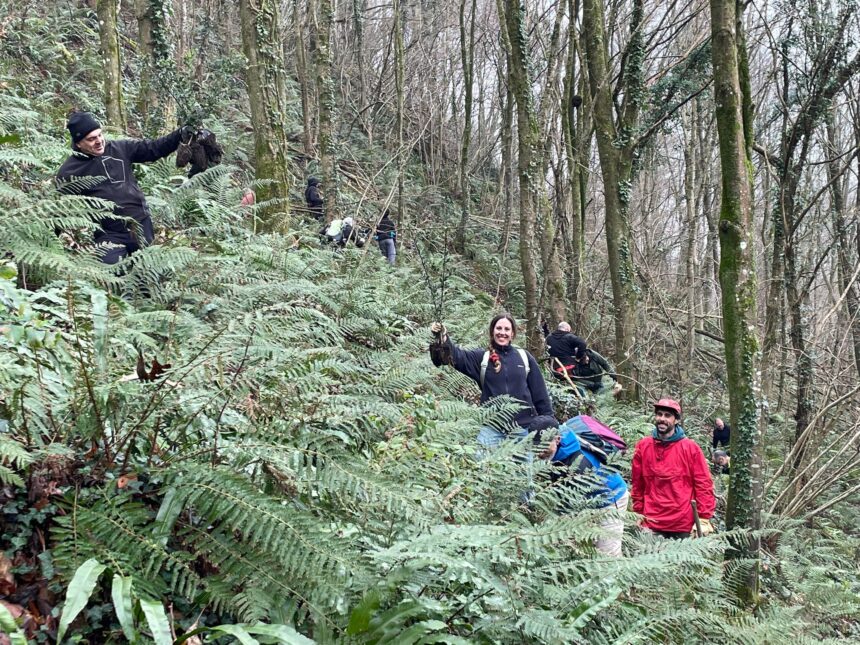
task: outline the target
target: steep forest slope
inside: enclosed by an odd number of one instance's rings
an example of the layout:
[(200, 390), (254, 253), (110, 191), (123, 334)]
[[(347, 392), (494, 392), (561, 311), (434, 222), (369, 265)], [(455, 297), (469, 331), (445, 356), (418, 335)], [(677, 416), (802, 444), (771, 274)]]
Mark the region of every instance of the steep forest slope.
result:
[[(64, 114), (73, 104), (103, 114), (96, 21), (90, 9), (74, 4), (9, 12), (0, 46), (0, 476), (3, 515), (0, 561), (0, 631), (12, 642), (301, 643), (355, 642), (720, 643), (843, 642), (860, 638), (859, 510), (846, 504), (808, 516), (786, 512), (765, 515), (761, 532), (724, 531), (700, 540), (664, 541), (639, 533), (630, 513), (622, 559), (598, 557), (591, 546), (600, 517), (581, 490), (563, 490), (564, 513), (542, 462), (516, 459), (532, 449), (528, 443), (507, 446), (482, 461), (475, 460), (475, 434), (481, 423), (505, 424), (514, 408), (510, 400), (479, 408), (475, 384), (451, 370), (434, 370), (427, 356), (428, 324), (442, 316), (459, 343), (484, 345), (487, 320), (502, 306), (522, 312), (525, 298), (515, 244), (498, 253), (505, 231), (480, 209), (465, 252), (453, 252), (459, 214), (451, 187), (435, 181), (433, 165), (415, 153), (402, 172), (411, 215), (397, 267), (387, 265), (374, 245), (335, 249), (319, 241), (318, 224), (302, 213), (301, 180), (319, 168), (297, 149), (291, 161), (290, 227), (280, 232), (259, 232), (265, 205), (239, 206), (254, 163), (240, 57), (230, 51), (208, 62), (200, 84), (177, 77), (169, 88), (176, 118), (202, 118), (226, 145), (226, 162), (188, 180), (168, 159), (140, 169), (140, 182), (157, 217), (157, 241), (115, 270), (96, 261), (87, 243), (106, 204), (56, 193), (52, 176), (69, 151)], [(340, 206), (368, 225), (392, 199), (399, 178), (386, 147), (358, 129), (343, 129), (338, 153)], [(702, 444), (708, 415), (726, 403), (718, 379), (703, 375), (680, 390), (681, 373), (659, 380), (664, 364), (649, 368), (655, 387), (673, 387), (693, 402), (686, 421)], [(647, 407), (598, 396), (588, 408), (632, 443), (651, 431)], [(756, 607), (740, 606), (738, 589), (760, 563), (763, 593)], [(726, 558), (726, 552), (756, 537), (765, 545), (762, 563)], [(141, 94), (139, 61), (126, 41), (128, 95)], [(576, 414), (581, 402), (553, 385), (554, 407), (561, 418)], [(595, 343), (608, 342), (602, 303), (586, 322)], [(658, 355), (674, 342), (670, 331), (649, 328), (649, 350)], [(133, 108), (132, 134), (166, 131), (174, 124), (148, 122)], [(777, 472), (786, 452), (775, 432), (767, 467)], [(479, 208), (495, 185), (491, 177), (475, 176)], [(300, 105), (291, 105), (286, 128), (300, 130)], [(721, 521), (729, 478), (716, 480)], [(72, 248), (54, 232), (71, 231), (81, 245)], [(523, 504), (520, 493), (531, 484), (535, 497)], [(616, 463), (629, 476), (630, 452)]]

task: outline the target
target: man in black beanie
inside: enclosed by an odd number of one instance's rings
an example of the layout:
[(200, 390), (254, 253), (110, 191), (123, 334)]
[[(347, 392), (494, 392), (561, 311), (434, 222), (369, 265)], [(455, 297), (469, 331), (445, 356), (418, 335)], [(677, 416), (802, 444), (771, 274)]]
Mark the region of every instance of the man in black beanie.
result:
[[(154, 235), (152, 219), (146, 200), (136, 181), (132, 168), (133, 163), (152, 162), (167, 156), (178, 149), (184, 127), (158, 139), (129, 139), (105, 141), (100, 124), (89, 112), (73, 112), (68, 119), (67, 127), (72, 137), (72, 152), (56, 174), (61, 192), (100, 198), (114, 203), (113, 211), (116, 217), (103, 217), (99, 223), (100, 229), (94, 234), (94, 240), (99, 246), (102, 263), (113, 264), (152, 242)], [(83, 178), (97, 178), (101, 181), (76, 181)]]

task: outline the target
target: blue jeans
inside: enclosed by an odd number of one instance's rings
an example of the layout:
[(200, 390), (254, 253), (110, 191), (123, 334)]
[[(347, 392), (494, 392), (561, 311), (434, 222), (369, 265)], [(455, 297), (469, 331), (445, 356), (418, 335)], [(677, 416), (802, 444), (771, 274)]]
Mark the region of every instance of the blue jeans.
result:
[(396, 251), (394, 239), (388, 238), (379, 240), (378, 244), (381, 252), (386, 259), (391, 265), (395, 265)]

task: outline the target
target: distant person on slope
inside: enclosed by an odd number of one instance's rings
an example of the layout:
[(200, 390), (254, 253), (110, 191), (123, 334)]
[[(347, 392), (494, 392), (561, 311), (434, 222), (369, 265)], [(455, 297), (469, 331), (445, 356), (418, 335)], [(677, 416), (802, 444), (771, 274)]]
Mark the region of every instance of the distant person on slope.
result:
[(621, 386), (612, 367), (604, 357), (594, 350), (589, 348), (583, 348), (576, 357), (576, 366), (571, 375), (573, 382), (582, 391), (587, 390), (593, 393), (597, 393), (603, 389), (603, 376), (608, 375), (615, 383), (614, 389), (616, 393), (621, 390)]
[(390, 218), (389, 211), (386, 209), (377, 225), (374, 239), (378, 241), (379, 247), (382, 254), (391, 265), (395, 265), (396, 251), (395, 243), (396, 237), (396, 228), (394, 223)]
[(731, 427), (720, 418), (715, 418), (712, 434), (712, 448), (716, 450), (720, 445), (728, 449), (730, 445)]
[[(515, 437), (524, 438), (533, 424), (554, 415), (549, 395), (542, 374), (535, 358), (526, 350), (514, 347), (512, 343), (516, 336), (516, 323), (510, 314), (504, 313), (494, 317), (489, 326), (489, 348), (463, 349), (450, 340), (442, 323), (434, 322), (430, 328), (436, 340), (430, 345), (430, 357), (436, 367), (448, 364), (475, 381), (481, 389), (480, 402), (485, 403), (499, 396), (508, 395), (521, 402), (521, 408), (513, 419), (520, 429), (513, 433)], [(494, 448), (510, 436), (497, 429), (485, 426), (479, 430), (478, 441), (484, 448)]]
[(565, 375), (575, 370), (577, 366), (577, 358), (586, 351), (586, 342), (581, 338), (571, 333), (571, 325), (563, 320), (558, 325), (556, 330), (550, 333), (545, 329), (545, 340), (548, 352), (552, 360), (551, 368), (554, 377), (564, 379)]
[(305, 192), (305, 198), (310, 214), (321, 223), (324, 219), (324, 199), (321, 192), (320, 181), (317, 177), (312, 176), (307, 179), (307, 186)]
[(106, 141), (99, 123), (90, 112), (74, 112), (68, 117), (67, 127), (71, 135), (73, 152), (62, 165), (57, 174), (57, 182), (61, 192), (103, 199), (114, 203), (113, 211), (116, 217), (103, 217), (99, 223), (100, 228), (94, 235), (101, 261), (107, 264), (114, 264), (152, 242), (154, 238), (154, 229), (149, 208), (133, 172), (132, 164), (156, 161), (176, 151), (184, 133), (194, 132), (188, 125), (158, 139), (128, 139)]
[(631, 481), (631, 496), (634, 511), (644, 516), (642, 527), (667, 538), (677, 539), (689, 537), (695, 526), (691, 500), (696, 501), (703, 534), (714, 532), (710, 522), (715, 508), (715, 499), (712, 480), (708, 464), (700, 447), (686, 436), (681, 425), (681, 405), (672, 399), (661, 399), (655, 405), (655, 426), (651, 436), (641, 439), (637, 444), (632, 462)]

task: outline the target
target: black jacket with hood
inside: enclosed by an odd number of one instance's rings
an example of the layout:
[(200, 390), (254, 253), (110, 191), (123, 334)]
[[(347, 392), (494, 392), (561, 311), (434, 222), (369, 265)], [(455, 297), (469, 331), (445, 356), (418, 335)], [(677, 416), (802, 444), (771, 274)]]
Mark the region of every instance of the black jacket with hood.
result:
[[(115, 203), (114, 212), (117, 216), (132, 218), (138, 223), (139, 227), (121, 219), (106, 217), (99, 221), (100, 230), (95, 233), (95, 241), (122, 244), (133, 248), (150, 243), (154, 237), (151, 215), (144, 195), (137, 183), (132, 168), (132, 164), (156, 161), (173, 153), (179, 147), (181, 128), (159, 139), (126, 139), (106, 142), (104, 153), (98, 157), (81, 152), (76, 146), (58, 171), (57, 178), (61, 192), (99, 198)], [(96, 185), (83, 186), (72, 180), (76, 178), (94, 178), (102, 178)], [(138, 234), (134, 228), (140, 229)]]
[(320, 180), (312, 176), (308, 181), (307, 187), (305, 191), (305, 197), (307, 205), (312, 208), (320, 208), (325, 204), (319, 186)]
[[(549, 355), (554, 358), (558, 358), (564, 366), (573, 365), (576, 357), (585, 351), (586, 345), (585, 341), (581, 338), (569, 332), (557, 330), (553, 332), (546, 337), (546, 343)], [(552, 369), (558, 368), (558, 365), (553, 361)]]

